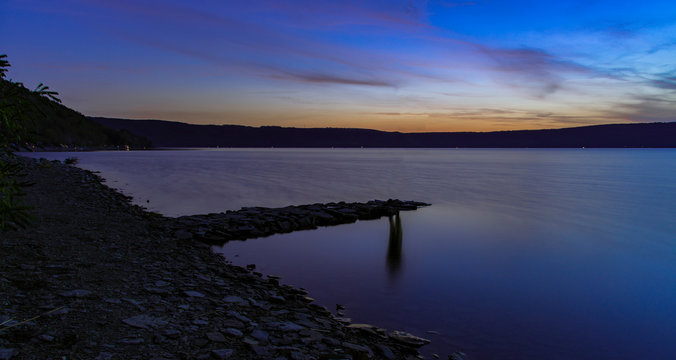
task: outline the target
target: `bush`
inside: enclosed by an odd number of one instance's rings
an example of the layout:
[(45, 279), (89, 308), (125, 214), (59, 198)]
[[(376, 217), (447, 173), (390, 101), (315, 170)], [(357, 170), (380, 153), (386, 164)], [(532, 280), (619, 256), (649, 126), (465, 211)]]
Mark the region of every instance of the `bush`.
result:
[[(23, 86), (23, 84), (6, 81), (5, 77), (9, 63), (6, 59), (6, 55), (0, 55), (0, 83), (4, 89), (2, 98), (0, 98), (0, 232), (24, 228), (29, 225), (32, 218), (30, 212), (31, 208), (23, 203), (24, 189), (31, 184), (20, 179), (24, 176), (22, 163), (13, 153), (26, 143), (28, 137), (25, 124), (27, 120), (20, 109), (18, 95)], [(43, 87), (39, 91), (49, 91)], [(55, 96), (50, 91), (48, 95)]]

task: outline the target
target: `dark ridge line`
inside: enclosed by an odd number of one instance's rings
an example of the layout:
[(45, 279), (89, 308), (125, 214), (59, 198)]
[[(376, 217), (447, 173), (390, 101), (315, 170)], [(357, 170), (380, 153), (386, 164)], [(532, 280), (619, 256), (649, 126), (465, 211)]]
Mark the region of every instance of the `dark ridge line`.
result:
[(159, 120), (138, 120), (103, 118), (90, 118), (104, 125), (117, 130), (124, 130), (150, 139), (155, 147), (228, 147), (239, 148), (243, 147), (356, 148), (362, 147), (377, 148), (569, 148), (665, 148), (676, 147), (676, 123), (646, 123), (597, 125), (555, 129), (498, 131), (488, 132), (438, 132), (408, 133), (349, 128), (301, 128), (270, 126), (256, 127), (237, 125), (199, 125)]

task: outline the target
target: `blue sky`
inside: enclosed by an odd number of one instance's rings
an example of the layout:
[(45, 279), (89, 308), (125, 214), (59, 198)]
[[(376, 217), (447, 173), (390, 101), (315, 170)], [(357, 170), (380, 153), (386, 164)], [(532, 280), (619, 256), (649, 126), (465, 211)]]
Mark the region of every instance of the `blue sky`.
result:
[(8, 76), (31, 87), (43, 82), (60, 93), (65, 104), (87, 115), (135, 118), (155, 118), (198, 123), (321, 127), (354, 127), (404, 131), (472, 131), (547, 128), (607, 123), (676, 121), (676, 4), (672, 1), (390, 1), (256, 0), (241, 1), (69, 0), (54, 1), (7, 0), (0, 3), (0, 52), (7, 54), (12, 65)]

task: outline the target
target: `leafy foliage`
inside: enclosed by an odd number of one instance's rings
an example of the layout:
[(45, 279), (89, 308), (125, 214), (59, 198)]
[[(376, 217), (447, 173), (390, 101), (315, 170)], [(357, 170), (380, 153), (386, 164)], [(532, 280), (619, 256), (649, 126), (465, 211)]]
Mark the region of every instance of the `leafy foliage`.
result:
[(47, 86), (42, 83), (41, 83), (32, 91), (35, 93), (41, 96), (43, 96), (49, 98), (49, 99), (58, 103), (61, 103), (61, 100), (55, 95), (58, 95), (58, 92), (52, 91), (50, 91), (48, 86)]
[(6, 75), (7, 68), (11, 66), (7, 60), (6, 61), (7, 55), (3, 54), (1, 55), (0, 56), (0, 79), (4, 79)]
[[(23, 176), (23, 167), (14, 154), (27, 139), (27, 133), (25, 124), (26, 120), (21, 111), (20, 103), (16, 98), (22, 85), (17, 84), (6, 91), (3, 91), (0, 100), (0, 232), (27, 227), (32, 219), (30, 212), (31, 208), (23, 203), (24, 188), (31, 185), (27, 182), (20, 180)], [(10, 65), (6, 59), (6, 55), (0, 55), (0, 78), (4, 79), (7, 69)]]

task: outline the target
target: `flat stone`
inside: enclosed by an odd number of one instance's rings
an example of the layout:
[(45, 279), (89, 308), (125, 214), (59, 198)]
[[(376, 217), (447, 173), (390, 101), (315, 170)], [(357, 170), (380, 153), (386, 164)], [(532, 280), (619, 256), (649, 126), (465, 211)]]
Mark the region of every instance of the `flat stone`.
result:
[(464, 352), (458, 351), (457, 351), (448, 356), (448, 359), (451, 360), (464, 360), (466, 355)]
[(160, 280), (159, 280), (154, 283), (154, 285), (157, 287), (162, 287), (170, 285), (170, 283), (166, 281)]
[(134, 345), (144, 343), (144, 339), (142, 338), (125, 338), (121, 340), (120, 339), (119, 343), (129, 345)]
[(217, 349), (211, 351), (211, 356), (216, 359), (223, 360), (230, 358), (233, 355), (234, 351), (233, 349)]
[(163, 332), (164, 336), (165, 336), (169, 338), (174, 339), (178, 338), (181, 334), (181, 332), (175, 329), (167, 329)]
[(194, 319), (192, 323), (195, 325), (207, 325), (210, 323), (206, 320), (198, 319)]
[(170, 291), (168, 289), (159, 287), (145, 287), (145, 290), (149, 292), (149, 293), (161, 295), (168, 294)]
[(288, 321), (286, 322), (272, 322), (268, 324), (269, 327), (276, 330), (285, 331), (299, 331), (304, 329), (306, 328), (295, 323)]
[(268, 358), (270, 352), (268, 348), (263, 346), (254, 345), (250, 347), (256, 355), (260, 358)]
[(69, 297), (82, 298), (90, 296), (92, 293), (91, 291), (82, 289), (75, 289), (75, 290), (60, 292), (59, 295), (65, 297)]
[(260, 343), (256, 340), (248, 337), (246, 337), (241, 341), (251, 346), (254, 346), (259, 344)]
[(209, 332), (205, 334), (209, 340), (215, 342), (226, 342), (226, 340), (222, 333), (218, 332)]
[(223, 332), (229, 335), (237, 337), (242, 337), (243, 335), (242, 331), (239, 330), (234, 328), (227, 328), (223, 330)]
[(197, 291), (189, 290), (188, 291), (184, 291), (184, 294), (190, 297), (196, 297), (201, 298), (205, 297), (205, 295)]
[(115, 354), (107, 352), (100, 352), (98, 356), (94, 359), (97, 360), (113, 360), (115, 356)]
[(386, 334), (385, 330), (369, 324), (362, 324), (354, 323), (356, 324), (351, 324), (346, 326), (346, 328), (353, 329), (355, 329), (369, 334), (376, 335), (386, 335)]
[(52, 342), (54, 339), (54, 337), (50, 335), (46, 334), (41, 334), (43, 335), (38, 336), (38, 340), (39, 339), (46, 342)]
[(267, 343), (269, 339), (269, 335), (268, 333), (264, 331), (259, 329), (256, 329), (249, 335), (262, 343)]
[(223, 299), (224, 302), (228, 303), (243, 304), (247, 304), (248, 302), (240, 297), (236, 296), (228, 296)]
[(343, 342), (341, 345), (345, 348), (355, 351), (368, 354), (368, 357), (371, 358), (373, 357), (373, 353), (371, 349), (368, 346), (355, 344), (348, 342)]
[(138, 315), (133, 317), (122, 320), (126, 324), (133, 327), (146, 329), (166, 325), (168, 322), (160, 318), (156, 318), (151, 316), (145, 315)]
[(395, 356), (391, 349), (387, 346), (382, 344), (377, 344), (376, 346), (380, 354), (381, 355), (385, 358), (389, 360), (391, 360), (395, 359)]
[(389, 337), (403, 344), (414, 347), (420, 347), (424, 345), (428, 344), (432, 341), (401, 331), (394, 331), (389, 334)]
[(234, 311), (231, 310), (226, 312), (226, 315), (233, 317), (237, 319), (242, 322), (246, 323), (250, 323), (251, 321), (252, 320), (248, 318), (235, 311)]
[(222, 321), (222, 326), (227, 327), (236, 328), (241, 329), (245, 327), (245, 324), (242, 322), (238, 320), (234, 319), (226, 319)]
[(342, 323), (347, 324), (351, 323), (352, 321), (352, 319), (348, 317), (337, 317), (334, 319)]

